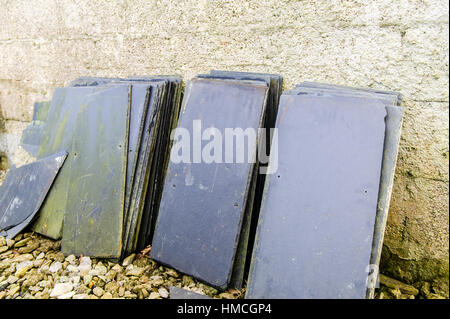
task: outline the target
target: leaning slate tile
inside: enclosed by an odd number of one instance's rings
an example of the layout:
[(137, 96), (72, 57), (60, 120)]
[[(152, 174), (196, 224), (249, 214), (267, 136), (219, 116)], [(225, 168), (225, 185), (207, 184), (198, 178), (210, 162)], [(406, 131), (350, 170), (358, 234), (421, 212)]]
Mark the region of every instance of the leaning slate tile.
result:
[(401, 94), (397, 92), (384, 91), (365, 89), (357, 89), (327, 84), (306, 82), (297, 86), (292, 91), (296, 91), (297, 94), (311, 88), (318, 89), (323, 92), (340, 95), (365, 96), (376, 99), (383, 102), (386, 106), (387, 115), (385, 120), (386, 124), (383, 157), (378, 200), (377, 211), (371, 256), (369, 280), (367, 294), (367, 298), (372, 299), (374, 296), (374, 288), (377, 283), (379, 272), (379, 268), (385, 228), (387, 219), (396, 163), (399, 142), (401, 133), (402, 117), (403, 112), (401, 107), (397, 106), (400, 104)]
[(387, 218), (388, 217), (389, 205), (393, 186), (395, 169), (396, 165), (402, 125), (403, 111), (401, 107), (386, 107), (387, 112), (386, 121), (386, 128), (382, 166), (377, 211), (371, 258), (370, 264), (374, 267), (374, 275), (370, 276), (371, 284), (368, 289), (367, 296), (371, 300), (374, 296), (374, 288), (377, 282), (379, 274), (379, 267)]
[[(68, 151), (71, 147), (77, 115), (85, 102), (85, 97), (89, 94), (94, 92), (99, 88), (91, 87), (80, 87), (78, 88), (71, 87), (67, 88), (57, 88), (54, 93), (48, 114), (47, 123), (42, 133), (41, 142), (37, 156), (38, 158), (42, 158), (59, 151)], [(66, 164), (61, 170), (56, 179), (40, 210), (39, 217), (32, 227), (32, 230), (51, 238), (56, 239), (61, 238), (63, 221), (67, 197), (69, 170)]]
[(67, 155), (67, 152), (61, 152), (26, 165), (16, 168), (10, 169), (3, 183), (0, 187), (0, 235), (9, 238), (13, 238), (25, 228), (33, 220), (53, 182)]
[[(324, 97), (304, 95), (281, 95), (280, 110), (277, 118), (278, 142), (277, 172), (269, 176), (266, 184), (247, 289), (247, 298), (364, 298), (366, 294), (367, 269), (370, 259), (377, 206), (384, 138), (386, 109), (382, 102), (359, 97)], [(275, 161), (275, 154), (271, 154), (271, 166)]]
[[(251, 180), (254, 164), (248, 163), (246, 154), (243, 162), (223, 163), (203, 163), (197, 158), (191, 156), (190, 163), (175, 163), (172, 157), (168, 167), (159, 211), (152, 243), (151, 258), (195, 277), (213, 286), (224, 289), (229, 284)], [(193, 121), (201, 119), (202, 128), (214, 127), (223, 133), (225, 128), (252, 128), (256, 131), (262, 124), (268, 87), (261, 82), (201, 79), (193, 79), (188, 86), (182, 106), (178, 127), (186, 129), (193, 134)], [(189, 140), (190, 148), (193, 149), (193, 142)]]
[(129, 133), (128, 150), (129, 148), (127, 163), (127, 175), (126, 186), (125, 207), (125, 211), (127, 214), (134, 178), (134, 174), (137, 162), (139, 147), (141, 140), (145, 117), (148, 109), (148, 101), (151, 88), (149, 84), (132, 84), (131, 99), (130, 121), (129, 126)]
[(126, 84), (117, 84), (90, 95), (83, 109), (78, 116), (71, 151), (69, 194), (65, 210), (62, 245), (62, 252), (67, 255), (71, 254), (110, 258), (119, 258), (121, 254), (124, 204), (128, 146), (129, 100), (130, 86)]

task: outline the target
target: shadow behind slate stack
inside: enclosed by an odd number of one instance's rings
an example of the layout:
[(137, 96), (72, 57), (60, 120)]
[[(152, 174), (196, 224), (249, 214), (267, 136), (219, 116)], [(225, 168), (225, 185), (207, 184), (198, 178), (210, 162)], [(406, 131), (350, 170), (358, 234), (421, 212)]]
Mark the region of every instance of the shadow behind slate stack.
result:
[(3, 183), (0, 187), (0, 236), (4, 236), (8, 238), (13, 238), (32, 222), (34, 218), (49, 190), (58, 172), (66, 159), (67, 152), (61, 152), (20, 167), (10, 169)]
[[(168, 167), (157, 221), (152, 243), (151, 258), (177, 269), (211, 285), (223, 289), (229, 286), (239, 243), (241, 230), (252, 183), (256, 181), (255, 168), (258, 164), (249, 164), (246, 157), (243, 163), (198, 163), (193, 156), (193, 142), (189, 141), (191, 153), (190, 159), (191, 163), (175, 163), (172, 157)], [(256, 130), (262, 126), (265, 113), (268, 88), (266, 83), (259, 81), (225, 80), (216, 79), (195, 78), (188, 84), (182, 106), (178, 127), (187, 129), (193, 139), (193, 121), (201, 119), (202, 130), (214, 126), (224, 135), (224, 128), (252, 128)], [(252, 152), (256, 155), (256, 147)]]
[(367, 267), (370, 259), (377, 207), (384, 139), (386, 110), (385, 101), (367, 96), (310, 91), (299, 92), (294, 89), (281, 97), (280, 110), (277, 121), (279, 147), (278, 158), (278, 172), (267, 179), (247, 290), (247, 298), (364, 298), (366, 294)]

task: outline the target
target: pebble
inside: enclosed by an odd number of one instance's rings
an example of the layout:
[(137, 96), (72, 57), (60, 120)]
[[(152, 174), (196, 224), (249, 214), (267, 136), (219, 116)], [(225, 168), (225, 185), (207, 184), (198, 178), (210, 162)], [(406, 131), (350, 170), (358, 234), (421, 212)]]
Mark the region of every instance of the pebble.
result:
[(57, 297), (62, 296), (72, 291), (73, 287), (74, 286), (70, 283), (57, 283), (51, 292), (50, 297)]
[(101, 297), (104, 293), (104, 290), (103, 289), (99, 287), (95, 287), (93, 290), (93, 294), (97, 296), (97, 297)]
[(169, 296), (169, 292), (164, 288), (160, 288), (159, 287), (158, 292), (162, 298), (168, 298)]
[(78, 267), (79, 273), (81, 276), (88, 275), (91, 270), (91, 265), (92, 263), (90, 258), (88, 257), (81, 257), (80, 259), (80, 263)]
[(126, 275), (129, 276), (136, 276), (136, 277), (140, 276), (144, 273), (145, 269), (146, 268), (134, 267), (132, 266), (134, 265), (130, 265), (131, 267), (129, 270), (127, 266), (127, 270)]
[(183, 287), (183, 280), (200, 293), (212, 288), (197, 282), (189, 276), (184, 277), (173, 269), (160, 266), (155, 262), (144, 256), (138, 258), (136, 254), (130, 254), (121, 264), (101, 259), (95, 259), (85, 256), (79, 258), (74, 255), (65, 256), (59, 251), (61, 242), (51, 240), (32, 233), (25, 233), (12, 240), (0, 237), (0, 298), (5, 299), (17, 298), (22, 299), (46, 299), (50, 298), (65, 299), (106, 299), (119, 298), (160, 299), (169, 297), (168, 288), (173, 285)]
[(53, 273), (57, 273), (58, 271), (62, 269), (62, 265), (61, 262), (57, 261), (55, 262), (53, 262), (49, 268), (49, 271)]
[(70, 299), (74, 296), (75, 292), (74, 291), (70, 291), (72, 292), (69, 292), (60, 296), (57, 297), (57, 299)]
[(17, 242), (14, 244), (14, 248), (17, 248), (22, 247), (26, 245), (27, 245), (28, 242), (33, 238), (29, 237), (27, 238), (26, 238)]
[(39, 247), (40, 243), (36, 241), (31, 244), (27, 246), (19, 248), (18, 251), (21, 254), (29, 253), (32, 252)]
[(76, 256), (72, 254), (68, 256), (65, 259), (65, 261), (69, 262), (71, 265), (75, 265), (77, 260)]
[(122, 265), (123, 266), (125, 267), (131, 264), (134, 260), (136, 255), (134, 253), (130, 255), (123, 260)]
[(152, 292), (151, 294), (150, 292), (149, 299), (157, 299), (161, 297), (159, 293), (157, 292)]

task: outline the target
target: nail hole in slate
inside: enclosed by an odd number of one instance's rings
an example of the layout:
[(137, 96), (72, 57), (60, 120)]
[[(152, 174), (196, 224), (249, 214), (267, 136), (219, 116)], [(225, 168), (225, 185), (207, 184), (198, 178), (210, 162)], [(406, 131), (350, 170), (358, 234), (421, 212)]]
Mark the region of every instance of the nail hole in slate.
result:
[(234, 207), (238, 208), (236, 207), (238, 207), (238, 203), (234, 203)]
[(174, 188), (176, 188), (176, 185), (174, 184), (171, 186)]

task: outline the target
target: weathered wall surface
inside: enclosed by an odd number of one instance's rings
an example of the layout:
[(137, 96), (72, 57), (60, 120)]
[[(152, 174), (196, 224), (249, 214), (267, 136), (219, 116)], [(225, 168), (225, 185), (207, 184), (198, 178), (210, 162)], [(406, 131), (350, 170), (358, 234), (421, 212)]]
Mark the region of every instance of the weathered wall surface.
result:
[(448, 286), (449, 238), (448, 190), (449, 178), (449, 124), (448, 5), (446, 0), (314, 1), (281, 1), (277, 0), (249, 1), (102, 1), (0, 0), (0, 131), (0, 152), (11, 164), (23, 127), (31, 120), (33, 101), (50, 99), (54, 88), (63, 85), (81, 75), (119, 76), (178, 73), (186, 79), (212, 68), (280, 73), (285, 77), (285, 89), (306, 80), (400, 91), (404, 97), (405, 116), (394, 190), (383, 255), (382, 271), (409, 282), (445, 277)]

